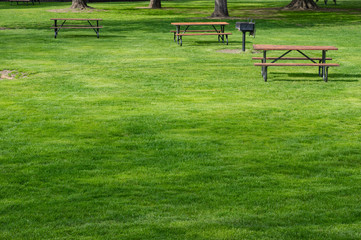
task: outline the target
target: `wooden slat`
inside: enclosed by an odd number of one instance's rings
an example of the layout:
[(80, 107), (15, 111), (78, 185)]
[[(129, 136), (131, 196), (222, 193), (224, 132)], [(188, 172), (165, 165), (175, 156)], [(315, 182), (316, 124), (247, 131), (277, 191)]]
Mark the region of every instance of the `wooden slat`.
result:
[(184, 34), (176, 34), (176, 36), (189, 36), (204, 35), (232, 35), (232, 33), (186, 33)]
[(335, 67), (339, 66), (339, 64), (333, 63), (254, 63), (254, 66), (324, 66)]
[(69, 27), (65, 26), (61, 27), (60, 26), (56, 27), (49, 27), (52, 29), (96, 29), (103, 28), (103, 26), (93, 27), (89, 26), (83, 27)]
[[(76, 24), (72, 25), (64, 24), (63, 27), (92, 27), (88, 24), (89, 25), (74, 25)], [(54, 27), (61, 28), (61, 25), (60, 24), (56, 26), (55, 25), (51, 25)], [(94, 26), (95, 28), (98, 26)], [(99, 26), (97, 27), (101, 27), (103, 26)]]
[(338, 50), (338, 48), (331, 46), (305, 46), (287, 45), (253, 45), (254, 50)]
[(87, 20), (92, 21), (100, 21), (103, 19), (94, 19), (78, 18), (53, 18), (49, 20), (73, 20), (78, 21), (76, 20), (81, 21), (89, 21)]
[[(215, 32), (215, 30), (188, 30), (185, 32)], [(169, 32), (175, 33), (178, 32), (173, 30)], [(220, 32), (220, 30), (216, 30), (219, 32)], [(182, 30), (179, 31), (182, 32)]]
[[(278, 60), (309, 60), (308, 58), (302, 57), (284, 57), (280, 59)], [(278, 59), (278, 57), (267, 57), (266, 60), (273, 60)], [(253, 60), (263, 60), (263, 58), (261, 57), (252, 57)], [(313, 57), (310, 59), (315, 60), (322, 60), (322, 58), (318, 57)], [(332, 58), (325, 58), (325, 60), (332, 60)]]
[(171, 25), (180, 26), (193, 26), (206, 25), (204, 26), (211, 25), (229, 25), (229, 23), (225, 22), (182, 22), (180, 23), (171, 23)]

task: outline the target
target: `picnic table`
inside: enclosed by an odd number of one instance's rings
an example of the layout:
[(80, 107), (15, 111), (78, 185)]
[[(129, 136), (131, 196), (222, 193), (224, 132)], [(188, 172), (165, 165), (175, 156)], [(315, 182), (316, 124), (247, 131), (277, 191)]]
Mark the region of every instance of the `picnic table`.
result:
[[(223, 44), (226, 36), (226, 41), (228, 46), (228, 35), (230, 35), (233, 33), (225, 33), (225, 26), (230, 24), (226, 22), (181, 22), (179, 23), (171, 23), (171, 25), (176, 26), (176, 30), (174, 31), (170, 31), (174, 33), (174, 41), (178, 41), (177, 42), (181, 47), (182, 45), (182, 37), (185, 36), (209, 35), (214, 35), (218, 36), (218, 41), (222, 40)], [(202, 29), (188, 30), (192, 25), (192, 27), (197, 26), (206, 26), (210, 27), (210, 26), (214, 29), (205, 29), (207, 30)], [(181, 28), (182, 27), (185, 29), (181, 30)]]
[[(319, 68), (319, 76), (322, 76), (324, 81), (327, 82), (328, 80), (328, 67), (336, 67), (340, 64), (332, 63), (326, 63), (326, 60), (332, 60), (332, 58), (326, 58), (326, 52), (330, 50), (338, 50), (338, 48), (331, 46), (306, 46), (284, 45), (253, 45), (254, 50), (263, 51), (263, 57), (253, 57), (252, 60), (261, 60), (261, 63), (254, 63), (255, 66), (262, 66), (262, 75), (265, 81), (267, 81), (267, 68), (271, 66), (292, 66), (290, 67), (299, 66), (315, 66)], [(278, 57), (267, 57), (267, 51), (287, 51)], [(311, 57), (305, 54), (304, 51), (322, 51), (321, 57)], [(292, 51), (296, 51), (300, 53), (303, 57), (284, 57)], [(291, 61), (302, 60), (311, 61), (311, 63), (297, 62), (287, 63), (283, 62), (276, 62), (280, 60), (293, 60)], [(267, 60), (274, 60), (271, 62), (267, 62)]]
[[(53, 19), (50, 19), (54, 21), (54, 25), (50, 28), (55, 30), (55, 38), (56, 38), (58, 33), (60, 30), (61, 29), (92, 29), (96, 32), (97, 36), (98, 39), (99, 37), (99, 32), (100, 28), (103, 28), (103, 26), (99, 26), (99, 21), (103, 20), (101, 19), (100, 19), (80, 18), (51, 18)], [(74, 22), (72, 25), (64, 24), (68, 21), (88, 22), (88, 25), (82, 25), (78, 23), (74, 24)], [(63, 21), (59, 26), (58, 21)], [(92, 23), (91, 21), (93, 21), (93, 25)]]

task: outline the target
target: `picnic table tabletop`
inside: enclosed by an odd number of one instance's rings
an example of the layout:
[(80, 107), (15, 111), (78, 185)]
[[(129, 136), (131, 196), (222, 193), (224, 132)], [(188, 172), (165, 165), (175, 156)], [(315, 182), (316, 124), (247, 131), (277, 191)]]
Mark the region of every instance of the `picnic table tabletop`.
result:
[(171, 23), (171, 25), (179, 26), (183, 26), (198, 25), (229, 25), (229, 23), (225, 22), (180, 22), (178, 23)]
[(94, 19), (80, 18), (51, 18), (51, 20), (74, 20), (85, 21), (89, 20), (94, 21), (100, 21), (103, 19)]
[(254, 45), (253, 46), (254, 50), (338, 50), (338, 48), (331, 46), (306, 46), (288, 45), (266, 45), (256, 44)]

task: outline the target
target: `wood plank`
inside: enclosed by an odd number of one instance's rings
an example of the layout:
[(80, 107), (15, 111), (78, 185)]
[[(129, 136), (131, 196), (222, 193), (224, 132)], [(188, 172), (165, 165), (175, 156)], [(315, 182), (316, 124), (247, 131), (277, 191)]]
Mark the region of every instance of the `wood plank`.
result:
[[(309, 60), (308, 58), (302, 57), (282, 57), (282, 58), (278, 60)], [(278, 57), (267, 57), (266, 60), (273, 60), (278, 59)], [(252, 57), (253, 60), (263, 60), (263, 57)], [(312, 60), (322, 60), (322, 58), (320, 57), (311, 57)], [(327, 58), (329, 57), (325, 58), (325, 60), (332, 60), (332, 58)]]
[(52, 18), (49, 20), (68, 20), (83, 21), (89, 21), (87, 20), (92, 21), (100, 21), (103, 19), (94, 19), (78, 18)]
[[(64, 24), (63, 27), (92, 27), (88, 24), (89, 25), (75, 25), (77, 24), (72, 25)], [(56, 25), (58, 26), (52, 25), (54, 27), (60, 28), (61, 26), (61, 24)], [(98, 26), (94, 26), (95, 28)], [(99, 26), (97, 27), (101, 27), (103, 26)]]
[(320, 66), (337, 67), (341, 65), (334, 63), (333, 63), (254, 63), (254, 66)]
[(225, 22), (181, 22), (179, 23), (171, 23), (171, 25), (178, 26), (194, 26), (205, 25), (203, 26), (212, 25), (229, 25), (229, 23)]
[(190, 36), (205, 35), (232, 35), (232, 33), (186, 33), (184, 34), (174, 34), (177, 36)]
[(338, 48), (331, 46), (305, 46), (287, 45), (266, 45), (256, 44), (254, 45), (253, 46), (254, 50), (338, 50)]
[[(215, 30), (188, 30), (185, 32), (215, 32)], [(178, 32), (173, 30), (169, 32), (175, 33)], [(220, 32), (220, 30), (216, 30), (219, 32)], [(179, 31), (182, 32), (182, 30)]]
[(52, 29), (96, 29), (103, 28), (103, 26), (95, 27), (88, 26), (86, 27), (70, 27), (62, 26), (64, 27), (57, 26), (59, 27), (49, 27)]

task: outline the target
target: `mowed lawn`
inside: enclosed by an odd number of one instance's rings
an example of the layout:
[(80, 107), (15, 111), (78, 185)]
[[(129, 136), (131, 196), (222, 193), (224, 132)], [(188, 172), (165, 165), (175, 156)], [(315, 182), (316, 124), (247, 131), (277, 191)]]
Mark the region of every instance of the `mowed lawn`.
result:
[[(318, 239), (361, 239), (361, 8), (360, 1), (340, 0), (336, 7), (331, 0), (327, 7), (319, 0), (320, 11), (280, 11), (291, 0), (229, 0), (228, 6), (231, 19), (208, 19), (214, 9), (214, 1), (164, 1), (162, 10), (143, 9), (149, 2), (124, 2), (90, 3), (96, 10), (83, 13), (60, 11), (69, 7), (70, 3), (42, 3), (38, 5), (12, 5), (0, 1), (0, 71), (11, 70), (17, 73), (15, 79), (0, 79), (0, 239)], [(252, 44), (318, 45), (335, 46), (340, 50), (327, 52), (340, 67), (329, 69), (329, 82), (325, 83), (317, 74), (317, 68), (288, 67), (269, 68), (269, 82), (263, 82), (260, 68), (253, 65), (252, 57), (261, 57), (262, 53), (252, 51)], [(218, 42), (215, 36), (184, 37), (182, 48), (174, 42), (171, 23), (186, 21), (228, 21), (226, 32), (232, 32), (228, 46)], [(60, 30), (57, 40), (51, 27), (53, 17), (86, 18), (103, 18), (99, 40), (92, 30)], [(235, 29), (235, 23), (249, 18), (256, 19), (256, 38), (247, 36), (247, 51), (240, 54), (242, 34)], [(321, 52), (311, 53), (313, 57)]]

